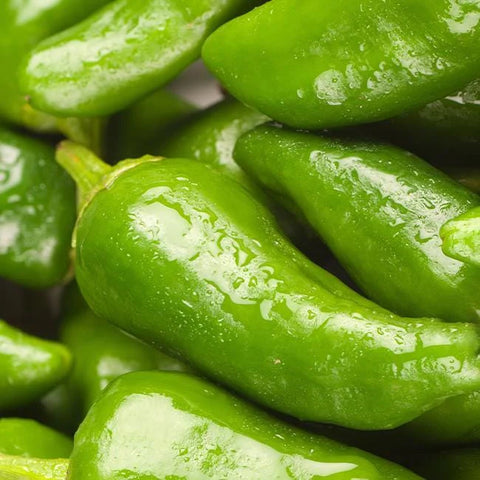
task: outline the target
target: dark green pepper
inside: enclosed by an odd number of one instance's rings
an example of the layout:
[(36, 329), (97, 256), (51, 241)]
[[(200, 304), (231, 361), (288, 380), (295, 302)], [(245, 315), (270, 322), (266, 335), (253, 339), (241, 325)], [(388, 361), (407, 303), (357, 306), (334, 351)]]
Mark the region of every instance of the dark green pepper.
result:
[(317, 136), (312, 134), (295, 132), (273, 126), (261, 126), (243, 136), (236, 145), (235, 157), (242, 167), (287, 206), (301, 214), (320, 235), (356, 282), (368, 295), (380, 304), (402, 315), (413, 316), (435, 316), (450, 321), (467, 321), (478, 322), (480, 318), (480, 270), (442, 254), (439, 226), (480, 203), (479, 197), (417, 157), (402, 150), (383, 144)]
[(145, 154), (155, 154), (157, 149), (158, 139), (166, 131), (191, 115), (196, 109), (193, 105), (164, 89), (157, 91), (115, 115), (108, 121), (108, 146), (106, 150), (109, 162), (114, 163), (125, 158), (136, 158)]
[(237, 14), (257, 4), (257, 0), (197, 0), (193, 3), (182, 0), (145, 0), (141, 2), (132, 2), (128, 0), (115, 0), (89, 18), (75, 26), (42, 42), (28, 57), (22, 76), (24, 92), (28, 94), (33, 106), (43, 111), (58, 115), (88, 116), (107, 115), (121, 110), (147, 94), (166, 84), (199, 56), (201, 47), (207, 36), (217, 27)]
[(72, 370), (66, 382), (42, 400), (49, 420), (53, 419), (55, 424), (64, 429), (69, 427), (73, 429), (77, 427), (101, 392), (112, 380), (125, 373), (134, 371), (155, 369), (188, 371), (186, 366), (128, 335), (104, 320), (99, 318), (89, 309), (75, 285), (70, 285), (64, 301), (64, 312), (60, 335), (60, 339), (71, 351), (75, 359)]
[(417, 108), (459, 90), (480, 75), (480, 4), (476, 1), (426, 0), (391, 0), (386, 4), (377, 0), (302, 0), (274, 0), (223, 26), (210, 36), (203, 47), (203, 60), (233, 96), (276, 120), (291, 126), (312, 129), (359, 124), (382, 120)]
[(371, 480), (402, 480), (419, 478), (408, 470), (367, 453), (303, 431), (289, 426), (215, 386), (197, 378), (182, 373), (138, 372), (125, 375), (111, 384), (92, 408), (75, 436), (75, 445), (71, 459), (70, 480), (112, 480), (126, 477), (131, 480), (162, 479), (258, 479), (278, 480), (282, 479), (311, 480), (319, 478), (330, 478), (338, 480), (366, 479)]
[(2, 14), (0, 18), (0, 69), (2, 73), (0, 80), (0, 90), (2, 94), (2, 99), (0, 103), (0, 117), (10, 123), (26, 126), (35, 130), (46, 132), (60, 130), (75, 140), (94, 147), (100, 141), (97, 137), (100, 133), (101, 124), (100, 120), (81, 120), (69, 118), (56, 118), (34, 110), (27, 103), (25, 96), (21, 93), (19, 83), (19, 73), (21, 62), (29, 51), (37, 45), (39, 41), (80, 21), (96, 9), (106, 4), (109, 0), (50, 0), (46, 2), (31, 2), (7, 0), (2, 3)]
[(448, 164), (453, 165), (478, 165), (480, 158), (480, 80), (477, 79), (458, 92), (443, 99), (435, 101), (418, 110), (378, 123), (366, 126), (366, 130), (369, 134), (379, 137), (414, 153), (436, 165)]
[[(480, 388), (480, 371), (477, 355), (479, 340), (476, 326), (469, 324), (446, 324), (433, 319), (406, 319), (395, 316), (352, 291), (334, 277), (312, 263), (293, 247), (280, 232), (270, 213), (241, 185), (207, 165), (192, 160), (149, 158), (122, 162), (112, 169), (103, 164), (85, 149), (70, 142), (63, 142), (58, 151), (58, 159), (79, 181), (87, 200), (77, 223), (75, 240), (77, 281), (87, 302), (96, 313), (138, 337), (183, 359), (203, 373), (232, 387), (262, 404), (303, 419), (329, 422), (364, 429), (390, 428), (407, 422), (451, 396)], [(91, 171), (106, 172), (94, 187)]]
[(69, 458), (73, 445), (71, 439), (64, 435), (31, 419), (15, 418), (2, 418), (0, 421), (0, 453), (8, 455), (39, 458)]
[(0, 275), (28, 287), (46, 287), (62, 282), (70, 266), (70, 240), (76, 216), (75, 185), (55, 162), (54, 149), (43, 142), (0, 128)]
[(22, 406), (42, 396), (62, 381), (68, 373), (71, 362), (71, 357), (69, 352), (63, 345), (27, 335), (0, 320), (0, 389), (2, 393), (0, 397), (0, 410)]
[(442, 247), (445, 254), (460, 261), (466, 262), (478, 268), (480, 265), (480, 206), (460, 215), (444, 224), (440, 231), (440, 235), (443, 241)]

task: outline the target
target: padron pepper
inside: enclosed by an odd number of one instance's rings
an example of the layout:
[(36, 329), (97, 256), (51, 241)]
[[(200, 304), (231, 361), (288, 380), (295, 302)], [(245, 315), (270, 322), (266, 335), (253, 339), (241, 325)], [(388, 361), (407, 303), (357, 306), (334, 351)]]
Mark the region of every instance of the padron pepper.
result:
[(1, 320), (0, 322), (0, 409), (4, 410), (22, 406), (34, 400), (39, 398), (60, 383), (67, 376), (71, 363), (71, 356), (69, 352), (63, 345), (53, 342), (30, 336), (10, 326)]
[(0, 128), (0, 276), (4, 277), (28, 287), (44, 288), (61, 282), (66, 275), (70, 265), (70, 240), (76, 217), (75, 185), (55, 161), (54, 148), (41, 141)]
[(77, 222), (74, 241), (76, 256), (76, 278), (85, 299), (96, 314), (111, 321), (128, 332), (184, 360), (206, 375), (233, 388), (264, 405), (305, 420), (328, 422), (363, 429), (392, 428), (407, 422), (452, 396), (480, 388), (479, 341), (477, 327), (471, 324), (446, 324), (434, 319), (403, 319), (381, 308), (352, 291), (334, 277), (311, 262), (292, 246), (280, 232), (270, 212), (237, 182), (208, 166), (192, 160), (149, 157), (122, 162), (112, 169), (79, 145), (64, 141), (59, 147), (57, 158), (79, 182), (85, 202)]
[(470, 264), (477, 268), (480, 266), (480, 207), (476, 207), (447, 222), (440, 230), (440, 235), (443, 241), (442, 247), (445, 254), (460, 261)]
[(217, 27), (234, 16), (256, 5), (257, 0), (198, 0), (194, 2), (182, 0), (144, 0), (138, 3), (127, 0), (115, 0), (79, 24), (40, 43), (29, 55), (21, 76), (24, 90), (29, 97), (33, 106), (43, 111), (58, 115), (88, 116), (107, 115), (121, 110), (147, 94), (166, 84), (198, 57), (204, 40)]
[(313, 129), (359, 124), (383, 120), (417, 108), (459, 90), (478, 77), (480, 70), (480, 3), (476, 0), (392, 0), (387, 3), (374, 0), (302, 0), (273, 0), (221, 27), (208, 38), (203, 47), (203, 58), (209, 68), (235, 97), (272, 118), (290, 126)]
[(283, 423), (253, 406), (202, 380), (183, 373), (137, 372), (125, 375), (115, 381), (106, 389), (90, 411), (76, 434), (70, 469), (70, 480), (112, 480), (125, 477), (131, 480), (181, 478), (185, 480), (204, 478), (238, 480), (282, 479), (311, 480), (318, 478), (330, 478), (338, 480), (366, 479), (371, 480), (411, 480), (420, 478), (406, 469), (362, 451), (342, 445), (326, 438), (312, 435)]
[(478, 196), (412, 154), (389, 145), (342, 138), (334, 138), (293, 131), (269, 125), (258, 127), (244, 135), (237, 144), (235, 158), (247, 172), (288, 207), (308, 220), (363, 291), (382, 306), (406, 316), (434, 316), (450, 321), (480, 322), (480, 269), (450, 258), (443, 253), (439, 230), (442, 224), (480, 204)]
[(66, 480), (69, 466), (69, 459), (41, 459), (16, 456), (0, 454), (0, 478), (3, 480)]
[(186, 366), (125, 333), (106, 321), (97, 317), (87, 306), (75, 284), (68, 287), (63, 303), (64, 307), (60, 332), (60, 339), (70, 350), (75, 360), (72, 370), (64, 383), (45, 397), (42, 401), (49, 424), (52, 419), (54, 424), (63, 430), (75, 430), (103, 389), (113, 380), (123, 374), (134, 371), (154, 369), (188, 371)]
[(49, 0), (45, 2), (7, 0), (2, 3), (2, 14), (0, 18), (0, 69), (2, 73), (0, 80), (0, 90), (2, 94), (2, 100), (0, 104), (0, 118), (10, 123), (24, 126), (37, 131), (46, 132), (61, 131), (71, 138), (95, 148), (99, 145), (102, 125), (101, 121), (97, 119), (82, 119), (53, 117), (32, 109), (20, 89), (19, 80), (20, 66), (27, 53), (43, 39), (76, 23), (111, 0)]
[(70, 438), (54, 430), (31, 419), (15, 418), (2, 418), (0, 421), (0, 454), (2, 454), (25, 457), (42, 458), (69, 458), (73, 445)]

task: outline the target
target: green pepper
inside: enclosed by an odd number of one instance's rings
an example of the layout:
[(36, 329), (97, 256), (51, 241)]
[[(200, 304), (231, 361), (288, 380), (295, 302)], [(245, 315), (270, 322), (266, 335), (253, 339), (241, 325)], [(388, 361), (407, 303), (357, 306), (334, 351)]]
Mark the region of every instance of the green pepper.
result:
[(33, 106), (43, 111), (59, 115), (88, 116), (107, 115), (121, 110), (147, 94), (166, 84), (197, 58), (204, 40), (216, 28), (230, 18), (256, 4), (257, 0), (199, 0), (187, 3), (183, 0), (145, 0), (141, 2), (132, 2), (128, 0), (116, 0), (79, 24), (42, 42), (29, 54), (21, 76), (24, 90), (29, 97)]
[(480, 469), (480, 451), (478, 447), (476, 448), (469, 448), (443, 451), (439, 452), (426, 453), (412, 456), (406, 459), (404, 463), (408, 465), (415, 471), (425, 476), (425, 478), (435, 480), (478, 480)]
[(64, 435), (33, 420), (20, 418), (2, 418), (0, 421), (0, 454), (4, 454), (16, 456), (40, 458), (65, 458), (69, 457), (73, 446), (71, 439)]
[[(78, 180), (86, 200), (76, 225), (76, 278), (85, 299), (94, 312), (140, 338), (191, 364), (202, 373), (228, 385), (264, 405), (302, 419), (335, 423), (362, 429), (392, 428), (407, 422), (451, 396), (479, 389), (480, 373), (477, 356), (479, 340), (476, 326), (469, 324), (446, 324), (434, 319), (405, 319), (395, 316), (352, 291), (330, 274), (313, 264), (289, 243), (279, 230), (270, 212), (238, 183), (207, 165), (191, 160), (148, 157), (122, 162), (112, 169), (81, 147), (70, 142), (62, 142), (56, 157)], [(94, 184), (93, 171), (105, 173)]]
[(71, 284), (64, 299), (64, 311), (59, 340), (69, 348), (76, 360), (66, 382), (48, 395), (42, 401), (49, 420), (53, 418), (54, 424), (65, 429), (75, 429), (82, 420), (103, 389), (114, 379), (123, 374), (131, 371), (156, 369), (165, 370), (187, 370), (186, 366), (128, 335), (104, 320), (99, 318), (90, 310), (81, 296), (76, 285)]
[(148, 96), (112, 117), (108, 123), (108, 146), (106, 150), (109, 162), (115, 163), (124, 158), (136, 158), (147, 153), (156, 153), (158, 138), (163, 132), (168, 130), (190, 116), (196, 109), (193, 105), (166, 90), (161, 89)]
[(153, 153), (175, 158), (188, 158), (216, 166), (225, 173), (230, 175), (253, 189), (252, 183), (236, 163), (233, 158), (233, 149), (238, 138), (244, 133), (258, 125), (269, 120), (266, 116), (247, 107), (233, 99), (229, 98), (220, 102), (205, 110), (193, 115), (159, 144)]
[(443, 99), (437, 100), (419, 109), (385, 121), (366, 126), (367, 132), (408, 150), (436, 165), (440, 166), (446, 163), (450, 165), (460, 165), (477, 164), (480, 159), (480, 79), (477, 79), (460, 91)]
[(27, 103), (25, 97), (20, 91), (19, 80), (19, 73), (21, 62), (30, 50), (41, 40), (80, 21), (96, 9), (106, 4), (110, 0), (50, 0), (46, 2), (31, 2), (8, 0), (2, 4), (2, 14), (0, 18), (0, 67), (2, 74), (0, 80), (0, 90), (2, 94), (2, 100), (0, 104), (0, 117), (9, 122), (19, 125), (26, 126), (35, 130), (50, 132), (60, 130), (75, 140), (94, 147), (99, 141), (98, 137), (101, 126), (100, 120), (88, 119), (83, 120), (68, 118), (55, 118), (32, 109)]
[(425, 0), (393, 0), (386, 3), (375, 0), (302, 0), (274, 0), (221, 27), (208, 38), (203, 47), (203, 60), (230, 93), (243, 102), (254, 107), (273, 119), (294, 127), (314, 129), (359, 124), (383, 120), (417, 108), (459, 90), (478, 77), (480, 70), (480, 5), (477, 1)]
[(73, 182), (55, 162), (54, 149), (43, 142), (0, 128), (0, 275), (28, 287), (44, 288), (58, 283), (63, 280), (70, 266), (70, 240), (76, 216), (75, 189)]
[(480, 207), (476, 207), (445, 223), (440, 230), (440, 235), (443, 241), (442, 248), (445, 254), (459, 261), (465, 262), (472, 265), (472, 269), (480, 267)]
[(70, 352), (62, 345), (25, 334), (0, 320), (0, 390), (2, 394), (0, 398), (0, 409), (3, 410), (24, 405), (42, 396), (62, 381), (68, 373), (71, 362)]
[(450, 321), (480, 321), (480, 270), (476, 268), (448, 257), (442, 253), (439, 228), (446, 221), (480, 204), (480, 198), (430, 165), (409, 153), (388, 145), (354, 140), (324, 137), (306, 133), (294, 132), (274, 126), (261, 126), (243, 136), (236, 145), (235, 157), (241, 166), (287, 206), (304, 216), (333, 252), (355, 281), (369, 296), (383, 306), (405, 316), (434, 316)]
[(45, 459), (29, 458), (0, 454), (0, 478), (3, 480), (66, 480), (69, 464), (68, 459)]
[(150, 479), (197, 479), (201, 478), (230, 479), (305, 479), (326, 478), (339, 479), (398, 480), (419, 478), (408, 470), (367, 453), (303, 431), (287, 425), (228, 393), (202, 380), (182, 373), (137, 372), (125, 375), (111, 384), (92, 408), (76, 434), (69, 479), (74, 480), (112, 480), (127, 477), (131, 480)]

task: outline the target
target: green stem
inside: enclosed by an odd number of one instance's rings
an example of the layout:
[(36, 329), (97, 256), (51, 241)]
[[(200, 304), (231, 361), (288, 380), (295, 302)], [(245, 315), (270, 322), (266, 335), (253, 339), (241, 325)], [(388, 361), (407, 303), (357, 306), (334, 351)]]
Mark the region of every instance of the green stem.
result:
[(78, 118), (70, 117), (68, 118), (58, 118), (56, 124), (59, 131), (65, 135), (68, 139), (87, 147), (97, 154), (102, 154), (102, 144), (103, 136), (106, 126), (106, 119), (102, 118)]
[(56, 156), (57, 161), (71, 176), (77, 184), (78, 190), (79, 209), (84, 205), (93, 189), (99, 184), (101, 180), (112, 168), (95, 155), (92, 151), (79, 144), (67, 140), (62, 142), (58, 145)]

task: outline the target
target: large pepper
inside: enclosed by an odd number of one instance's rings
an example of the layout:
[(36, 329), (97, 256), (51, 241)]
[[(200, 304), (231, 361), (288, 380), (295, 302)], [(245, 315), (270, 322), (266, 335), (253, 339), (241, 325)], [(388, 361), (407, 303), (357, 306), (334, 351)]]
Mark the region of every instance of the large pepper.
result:
[(362, 451), (342, 445), (328, 439), (310, 434), (289, 426), (226, 392), (204, 381), (182, 373), (138, 372), (125, 375), (111, 384), (92, 408), (75, 436), (75, 445), (71, 459), (70, 480), (112, 480), (128, 476), (129, 480), (179, 478), (186, 480), (204, 478), (227, 479), (302, 479), (329, 478), (341, 480), (365, 479), (372, 480), (403, 480), (420, 478), (401, 467)]
[(127, 0), (115, 0), (81, 23), (43, 42), (30, 53), (22, 76), (24, 90), (29, 96), (33, 106), (43, 111), (60, 115), (87, 116), (106, 115), (119, 111), (145, 95), (166, 84), (199, 56), (202, 43), (212, 31), (227, 20), (258, 3), (254, 0), (198, 0), (194, 2), (182, 0), (144, 0), (138, 3)]
[[(265, 405), (303, 419), (330, 422), (363, 429), (391, 428), (409, 421), (448, 397), (480, 388), (480, 375), (477, 354), (479, 341), (476, 326), (468, 324), (446, 324), (434, 319), (402, 319), (384, 310), (354, 292), (303, 256), (281, 234), (270, 213), (243, 186), (209, 166), (190, 160), (148, 157), (120, 163), (113, 169), (103, 164), (84, 148), (65, 141), (59, 148), (58, 159), (80, 182), (86, 201), (76, 226), (76, 277), (84, 297), (95, 312), (129, 332), (182, 358), (202, 372), (232, 387)], [(96, 186), (91, 172), (105, 172)]]
[(480, 206), (473, 209), (462, 214), (455, 218), (450, 220), (441, 228), (440, 232), (443, 242), (443, 251), (449, 256), (458, 260), (471, 264), (477, 268), (480, 266)]
[(243, 136), (237, 144), (235, 155), (241, 166), (286, 205), (306, 218), (331, 249), (359, 286), (372, 298), (383, 306), (403, 315), (412, 316), (434, 316), (451, 321), (480, 321), (480, 269), (450, 258), (442, 253), (439, 227), (448, 220), (480, 204), (479, 197), (420, 159), (404, 151), (387, 145), (295, 132), (273, 126), (261, 126)]
[(63, 345), (27, 335), (0, 320), (0, 392), (0, 409), (3, 410), (24, 405), (42, 396), (62, 381), (68, 373), (71, 362), (71, 357), (69, 352)]
[(207, 65), (233, 95), (274, 119), (291, 126), (314, 129), (379, 121), (419, 107), (457, 91), (478, 77), (480, 70), (480, 3), (476, 0), (392, 0), (387, 3), (374, 0), (273, 0), (245, 15), (226, 24), (211, 35), (204, 45), (203, 58)]
[(83, 120), (53, 117), (34, 110), (28, 105), (25, 96), (21, 93), (19, 83), (19, 73), (21, 62), (30, 50), (36, 46), (43, 39), (78, 22), (100, 7), (106, 4), (109, 0), (51, 0), (45, 2), (6, 0), (2, 5), (2, 13), (0, 17), (0, 69), (2, 73), (0, 77), (0, 90), (2, 97), (0, 104), (0, 117), (9, 122), (26, 126), (35, 130), (52, 132), (59, 129), (75, 140), (94, 146), (99, 142), (98, 136), (101, 125), (100, 120), (88, 119)]
[(75, 191), (74, 184), (55, 162), (54, 149), (43, 142), (0, 128), (0, 275), (23, 285), (31, 287), (47, 287), (61, 282), (67, 273), (70, 265), (70, 240), (76, 216)]
[(71, 284), (64, 299), (64, 311), (60, 335), (60, 339), (71, 351), (75, 359), (72, 370), (65, 383), (49, 394), (42, 400), (49, 422), (52, 420), (59, 428), (75, 430), (103, 389), (115, 378), (128, 372), (154, 369), (187, 371), (186, 366), (121, 331), (116, 327), (99, 318), (90, 310), (81, 296), (75, 284)]

